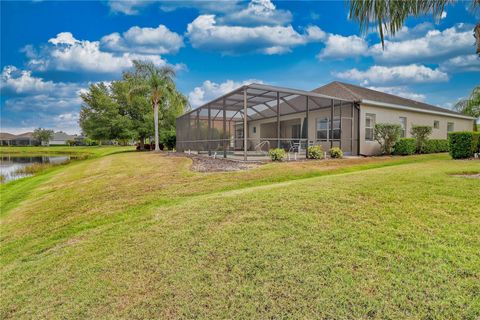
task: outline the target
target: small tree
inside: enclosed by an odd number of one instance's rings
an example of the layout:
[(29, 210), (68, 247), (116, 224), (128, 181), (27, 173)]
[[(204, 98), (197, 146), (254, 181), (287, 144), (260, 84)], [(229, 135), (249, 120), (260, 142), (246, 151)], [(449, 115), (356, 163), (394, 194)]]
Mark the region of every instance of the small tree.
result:
[(410, 132), (412, 136), (416, 139), (416, 149), (417, 153), (425, 153), (428, 137), (432, 132), (432, 127), (430, 126), (413, 125), (411, 130)]
[(402, 128), (399, 124), (381, 123), (376, 123), (374, 130), (374, 139), (380, 144), (381, 148), (382, 154), (391, 154), (393, 150), (393, 147), (400, 137)]
[(48, 147), (49, 144), (49, 141), (53, 138), (54, 132), (53, 130), (49, 130), (40, 128), (38, 128), (34, 130), (33, 135), (34, 138), (40, 141), (41, 144), (45, 143)]

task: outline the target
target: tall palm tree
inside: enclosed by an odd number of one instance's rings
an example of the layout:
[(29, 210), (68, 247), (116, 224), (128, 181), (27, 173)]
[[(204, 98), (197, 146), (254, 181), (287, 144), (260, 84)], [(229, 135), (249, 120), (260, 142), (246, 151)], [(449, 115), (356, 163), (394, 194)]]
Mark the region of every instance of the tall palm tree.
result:
[(130, 94), (145, 94), (148, 96), (154, 111), (155, 144), (155, 151), (159, 151), (159, 108), (164, 107), (165, 108), (168, 101), (175, 98), (177, 93), (174, 82), (175, 72), (170, 66), (157, 67), (152, 62), (133, 60), (134, 69), (134, 73), (126, 76), (127, 79), (132, 82), (132, 86), (130, 90)]
[[(455, 2), (452, 0), (349, 0), (349, 18), (357, 21), (360, 26), (360, 30), (365, 34), (373, 24), (377, 27), (383, 48), (385, 34), (393, 35), (403, 27), (405, 21), (408, 16), (413, 16), (417, 17), (423, 15), (432, 14), (435, 20), (439, 21), (446, 5)], [(474, 35), (476, 42), (476, 53), (480, 55), (480, 23), (475, 26)], [(480, 0), (472, 0), (472, 10), (476, 10), (480, 5)]]
[[(454, 110), (463, 114), (471, 116), (476, 118), (480, 118), (480, 86), (476, 86), (472, 91), (469, 97), (465, 99), (463, 99), (456, 103), (455, 107), (454, 105)], [(474, 129), (475, 130), (476, 129), (476, 125), (475, 124)]]

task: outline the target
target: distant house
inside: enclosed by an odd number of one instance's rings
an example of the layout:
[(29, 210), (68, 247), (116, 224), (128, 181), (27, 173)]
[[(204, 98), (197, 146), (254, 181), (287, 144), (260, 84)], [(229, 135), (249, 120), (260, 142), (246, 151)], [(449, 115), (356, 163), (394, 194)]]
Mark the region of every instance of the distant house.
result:
[(40, 144), (38, 140), (33, 137), (33, 132), (27, 132), (22, 134), (16, 135), (8, 133), (0, 133), (0, 144), (3, 146), (33, 146), (38, 145)]
[(68, 135), (67, 133), (60, 131), (59, 132), (55, 132), (52, 139), (49, 141), (49, 145), (67, 145), (69, 140), (75, 140), (75, 136), (73, 135)]

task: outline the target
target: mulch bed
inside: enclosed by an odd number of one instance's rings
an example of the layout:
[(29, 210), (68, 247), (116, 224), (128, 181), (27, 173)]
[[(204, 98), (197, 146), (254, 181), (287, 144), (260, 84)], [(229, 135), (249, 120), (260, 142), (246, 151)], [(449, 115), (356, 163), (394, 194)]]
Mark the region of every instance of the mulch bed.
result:
[(229, 160), (230, 159), (218, 158), (214, 159), (214, 158), (206, 156), (201, 156), (193, 154), (189, 154), (176, 152), (169, 152), (167, 156), (174, 157), (186, 157), (192, 159), (193, 163), (191, 167), (191, 170), (199, 172), (227, 172), (245, 170), (251, 169), (259, 166), (264, 163), (258, 162), (245, 162)]

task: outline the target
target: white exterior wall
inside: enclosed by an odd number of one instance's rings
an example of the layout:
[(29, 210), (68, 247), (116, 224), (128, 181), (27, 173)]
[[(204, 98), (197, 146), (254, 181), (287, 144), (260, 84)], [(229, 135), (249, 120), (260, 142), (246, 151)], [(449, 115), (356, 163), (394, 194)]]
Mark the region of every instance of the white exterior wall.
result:
[(433, 126), (436, 119), (441, 123), (438, 129), (433, 128), (430, 138), (435, 139), (447, 139), (447, 122), (454, 122), (454, 131), (471, 131), (473, 128), (473, 120), (469, 119), (464, 119), (451, 116), (438, 115), (434, 114), (396, 109), (362, 104), (360, 108), (360, 155), (374, 155), (380, 153), (380, 147), (377, 141), (365, 141), (365, 114), (370, 113), (375, 114), (375, 119), (376, 123), (400, 123), (399, 117), (406, 117), (407, 119), (406, 137), (411, 137), (410, 132), (412, 125), (424, 125)]

